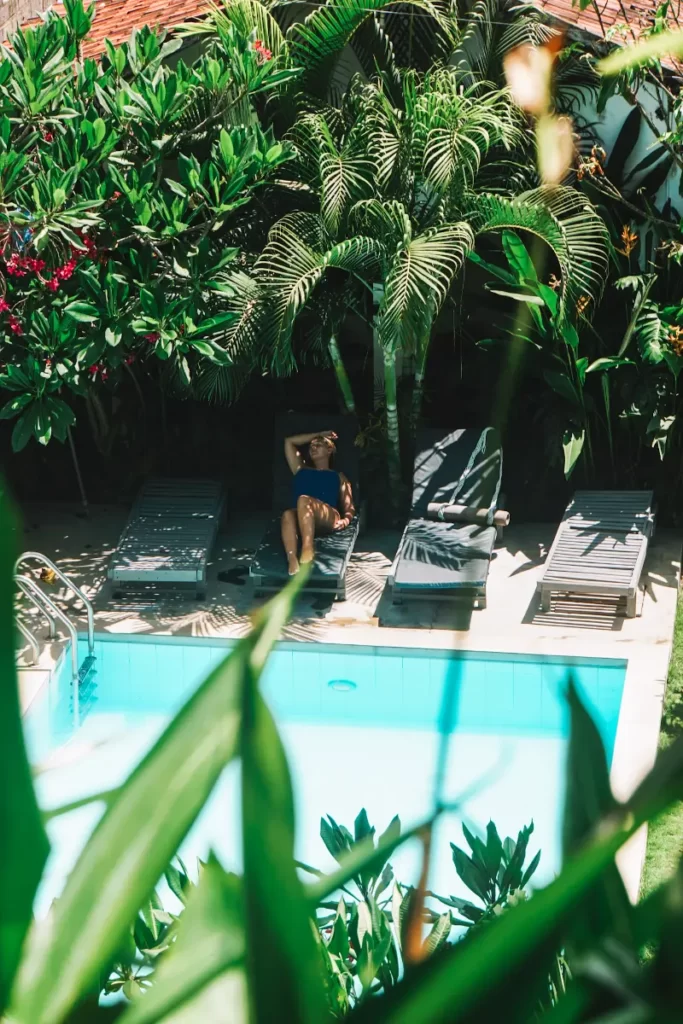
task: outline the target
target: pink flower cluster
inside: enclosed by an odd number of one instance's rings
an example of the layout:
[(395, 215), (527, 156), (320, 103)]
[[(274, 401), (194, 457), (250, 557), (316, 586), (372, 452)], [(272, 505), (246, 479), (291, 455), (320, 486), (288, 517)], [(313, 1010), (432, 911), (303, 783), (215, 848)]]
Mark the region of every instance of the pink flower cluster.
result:
[(72, 276), (78, 264), (79, 259), (86, 258), (93, 260), (98, 258), (99, 251), (94, 240), (82, 231), (77, 231), (81, 243), (78, 247), (72, 246), (71, 251), (72, 255), (63, 265), (56, 267), (49, 278), (42, 278), (41, 273), (46, 267), (46, 261), (39, 258), (23, 256), (16, 252), (4, 260), (8, 276), (23, 277), (30, 271), (37, 274), (41, 282), (52, 292), (57, 292), (61, 282), (69, 280)]
[[(16, 316), (10, 313), (7, 319), (7, 323), (11, 332), (18, 336), (23, 335), (23, 328), (20, 322)], [(0, 298), (0, 313), (10, 312), (11, 306), (4, 296)]]
[(10, 276), (23, 277), (29, 271), (40, 273), (46, 265), (44, 260), (30, 257), (23, 257), (14, 252), (6, 262), (6, 268), (7, 272)]
[(98, 374), (103, 383), (106, 381), (109, 375), (106, 367), (101, 363), (97, 363), (88, 368), (88, 373), (93, 381), (97, 379)]
[(68, 261), (61, 266), (56, 268), (53, 276), (49, 280), (45, 281), (46, 287), (50, 290), (54, 292), (58, 290), (60, 282), (68, 280), (72, 276), (77, 265), (77, 258), (72, 256)]
[(271, 60), (273, 56), (272, 52), (266, 47), (261, 40), (258, 39), (254, 41), (253, 47), (257, 55), (257, 61), (261, 64)]

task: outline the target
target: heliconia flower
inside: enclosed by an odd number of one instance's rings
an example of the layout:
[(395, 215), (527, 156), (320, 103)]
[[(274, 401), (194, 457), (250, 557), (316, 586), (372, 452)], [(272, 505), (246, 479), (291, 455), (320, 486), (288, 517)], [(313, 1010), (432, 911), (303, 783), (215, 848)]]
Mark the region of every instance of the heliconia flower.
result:
[(273, 54), (263, 43), (260, 39), (254, 40), (254, 49), (257, 55), (257, 59), (259, 63), (263, 63), (272, 59)]
[(11, 314), (8, 319), (8, 324), (11, 331), (18, 336), (23, 335), (23, 330), (22, 326), (16, 317)]

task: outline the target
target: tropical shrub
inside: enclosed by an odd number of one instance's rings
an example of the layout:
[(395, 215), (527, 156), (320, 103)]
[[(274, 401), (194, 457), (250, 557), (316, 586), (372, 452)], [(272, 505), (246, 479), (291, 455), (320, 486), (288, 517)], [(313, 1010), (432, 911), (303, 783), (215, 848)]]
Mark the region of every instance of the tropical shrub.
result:
[(249, 299), (246, 247), (254, 195), (287, 159), (290, 151), (259, 125), (255, 103), (289, 81), (294, 73), (265, 51), (254, 35), (240, 35), (235, 25), (190, 65), (179, 56), (171, 68), (169, 59), (182, 45), (144, 29), (119, 48), (108, 44), (102, 61), (78, 60), (80, 45), (92, 22), (94, 3), (86, 10), (80, 0), (66, 0), (63, 17), (48, 12), (42, 25), (15, 34), (0, 61), (0, 314), (4, 337), (0, 388), (12, 395), (0, 415), (16, 419), (11, 443), (19, 451), (33, 436), (44, 445), (54, 436), (62, 442), (74, 420), (73, 401), (77, 395), (94, 404), (125, 375), (134, 377), (158, 367), (181, 389), (199, 385), (208, 368), (230, 366), (234, 383), (254, 354), (234, 346), (235, 329)]

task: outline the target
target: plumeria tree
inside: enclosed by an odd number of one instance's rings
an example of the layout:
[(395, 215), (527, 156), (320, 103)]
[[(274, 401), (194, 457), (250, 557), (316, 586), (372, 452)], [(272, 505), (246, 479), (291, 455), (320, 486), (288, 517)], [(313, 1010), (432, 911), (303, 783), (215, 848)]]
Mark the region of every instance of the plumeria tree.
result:
[(49, 12), (41, 25), (16, 34), (0, 62), (0, 321), (3, 331), (1, 388), (10, 393), (0, 416), (16, 419), (11, 442), (18, 451), (33, 437), (45, 445), (54, 437), (63, 441), (74, 420), (73, 399), (80, 396), (93, 403), (125, 374), (139, 374), (161, 361), (165, 373), (184, 387), (193, 387), (213, 366), (232, 367), (234, 381), (255, 356), (236, 332), (250, 299), (249, 246), (254, 197), (289, 155), (289, 150), (259, 125), (258, 104), (295, 75), (253, 31), (242, 32), (233, 23), (190, 65), (180, 57), (171, 68), (167, 58), (183, 44), (144, 29), (119, 48), (109, 44), (101, 61), (80, 60), (80, 46), (94, 18), (94, 3), (86, 10), (80, 0), (66, 0), (63, 17)]

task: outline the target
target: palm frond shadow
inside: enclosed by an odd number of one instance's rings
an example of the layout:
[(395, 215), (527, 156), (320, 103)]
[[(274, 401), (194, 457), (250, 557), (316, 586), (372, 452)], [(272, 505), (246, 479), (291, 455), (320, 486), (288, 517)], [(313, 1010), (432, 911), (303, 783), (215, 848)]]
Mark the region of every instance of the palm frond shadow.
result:
[(490, 556), (490, 539), (492, 528), (468, 525), (460, 525), (424, 520), (414, 520), (410, 524), (403, 543), (402, 556), (405, 560), (438, 566), (445, 569), (459, 571), (466, 565), (481, 559), (488, 563)]

